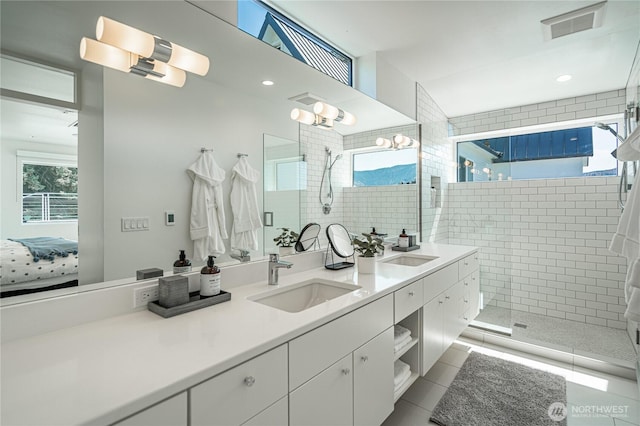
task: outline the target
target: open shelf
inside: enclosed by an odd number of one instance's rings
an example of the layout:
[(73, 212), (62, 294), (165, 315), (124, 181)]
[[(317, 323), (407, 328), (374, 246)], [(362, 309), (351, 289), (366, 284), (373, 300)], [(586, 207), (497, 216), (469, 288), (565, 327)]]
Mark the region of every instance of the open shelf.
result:
[(398, 360), (399, 358), (412, 348), (418, 343), (419, 339), (418, 337), (413, 337), (409, 343), (403, 347), (397, 352), (395, 352), (394, 357), (394, 361)]
[(397, 402), (407, 389), (418, 379), (419, 375), (417, 372), (412, 372), (411, 376), (410, 376), (396, 392), (394, 392), (394, 403)]

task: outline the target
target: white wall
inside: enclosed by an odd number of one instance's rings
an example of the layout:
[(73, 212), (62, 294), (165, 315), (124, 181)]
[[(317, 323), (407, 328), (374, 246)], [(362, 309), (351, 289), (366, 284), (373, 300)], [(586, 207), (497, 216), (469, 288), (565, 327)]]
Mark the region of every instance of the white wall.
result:
[[(104, 82), (104, 117), (105, 139), (104, 148), (105, 180), (104, 247), (106, 280), (132, 276), (136, 270), (149, 267), (170, 268), (180, 249), (184, 249), (192, 261), (193, 244), (189, 238), (189, 221), (192, 183), (185, 170), (199, 157), (201, 147), (213, 149), (217, 164), (228, 173), (223, 186), (227, 233), (231, 231), (232, 215), (229, 201), (231, 170), (237, 161), (237, 153), (246, 153), (252, 166), (261, 171), (263, 159), (263, 133), (276, 134), (286, 138), (297, 138), (297, 124), (288, 118), (289, 109), (276, 106), (259, 98), (254, 98), (189, 74), (186, 86), (179, 89), (105, 69)], [(146, 216), (150, 218), (150, 230), (139, 232), (121, 232), (120, 218)], [(175, 226), (164, 226), (164, 213), (167, 209), (175, 212), (176, 222)], [(256, 189), (261, 206), (263, 182), (260, 178)]]
[(2, 210), (0, 233), (0, 239), (46, 236), (61, 237), (78, 241), (78, 221), (73, 221), (61, 223), (41, 223), (22, 224), (22, 205), (21, 194), (19, 187), (18, 176), (20, 164), (17, 159), (17, 150), (76, 156), (76, 147), (57, 144), (9, 140), (0, 140), (1, 150), (1, 165), (3, 178), (0, 189)]

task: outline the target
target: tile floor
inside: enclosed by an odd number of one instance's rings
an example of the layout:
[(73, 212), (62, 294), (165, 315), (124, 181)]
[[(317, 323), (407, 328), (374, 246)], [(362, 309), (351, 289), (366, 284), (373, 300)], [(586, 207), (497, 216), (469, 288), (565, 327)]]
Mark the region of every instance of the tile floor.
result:
[[(452, 345), (425, 376), (419, 378), (396, 403), (394, 412), (386, 419), (382, 426), (398, 426), (435, 425), (428, 421), (431, 413), (452, 382), (455, 376), (471, 351), (478, 351), (491, 356), (495, 356), (564, 376), (567, 381), (568, 426), (640, 426), (640, 396), (637, 382), (566, 364), (492, 345), (462, 338)], [(587, 413), (594, 410), (616, 412), (609, 415)]]
[[(511, 338), (525, 342), (539, 344), (566, 352), (579, 354), (605, 360), (617, 359), (635, 364), (636, 355), (630, 339), (626, 331), (535, 314), (492, 306), (486, 306), (481, 312), (476, 319), (485, 323), (494, 324), (512, 329)], [(515, 323), (525, 325), (526, 328), (514, 326)]]

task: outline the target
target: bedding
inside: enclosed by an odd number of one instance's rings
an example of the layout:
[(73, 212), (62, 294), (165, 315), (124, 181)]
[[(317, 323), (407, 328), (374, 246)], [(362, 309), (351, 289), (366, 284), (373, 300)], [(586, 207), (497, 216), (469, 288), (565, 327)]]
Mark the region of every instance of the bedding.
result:
[(18, 242), (9, 240), (0, 240), (0, 290), (4, 292), (9, 289), (24, 288), (36, 288), (69, 282), (77, 279), (78, 263), (78, 254), (69, 253), (67, 257), (53, 256), (53, 259), (40, 259), (36, 261), (28, 248)]

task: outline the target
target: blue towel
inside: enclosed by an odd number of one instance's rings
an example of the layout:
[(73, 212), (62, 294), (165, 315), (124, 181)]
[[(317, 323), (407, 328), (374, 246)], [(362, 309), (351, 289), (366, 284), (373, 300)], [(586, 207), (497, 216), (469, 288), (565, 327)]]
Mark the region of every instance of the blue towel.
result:
[(54, 260), (55, 256), (67, 257), (70, 253), (74, 254), (78, 254), (78, 246), (77, 241), (68, 240), (60, 237), (33, 237), (35, 238), (8, 239), (19, 243), (28, 248), (32, 255), (34, 262), (38, 262), (41, 259), (50, 260)]

